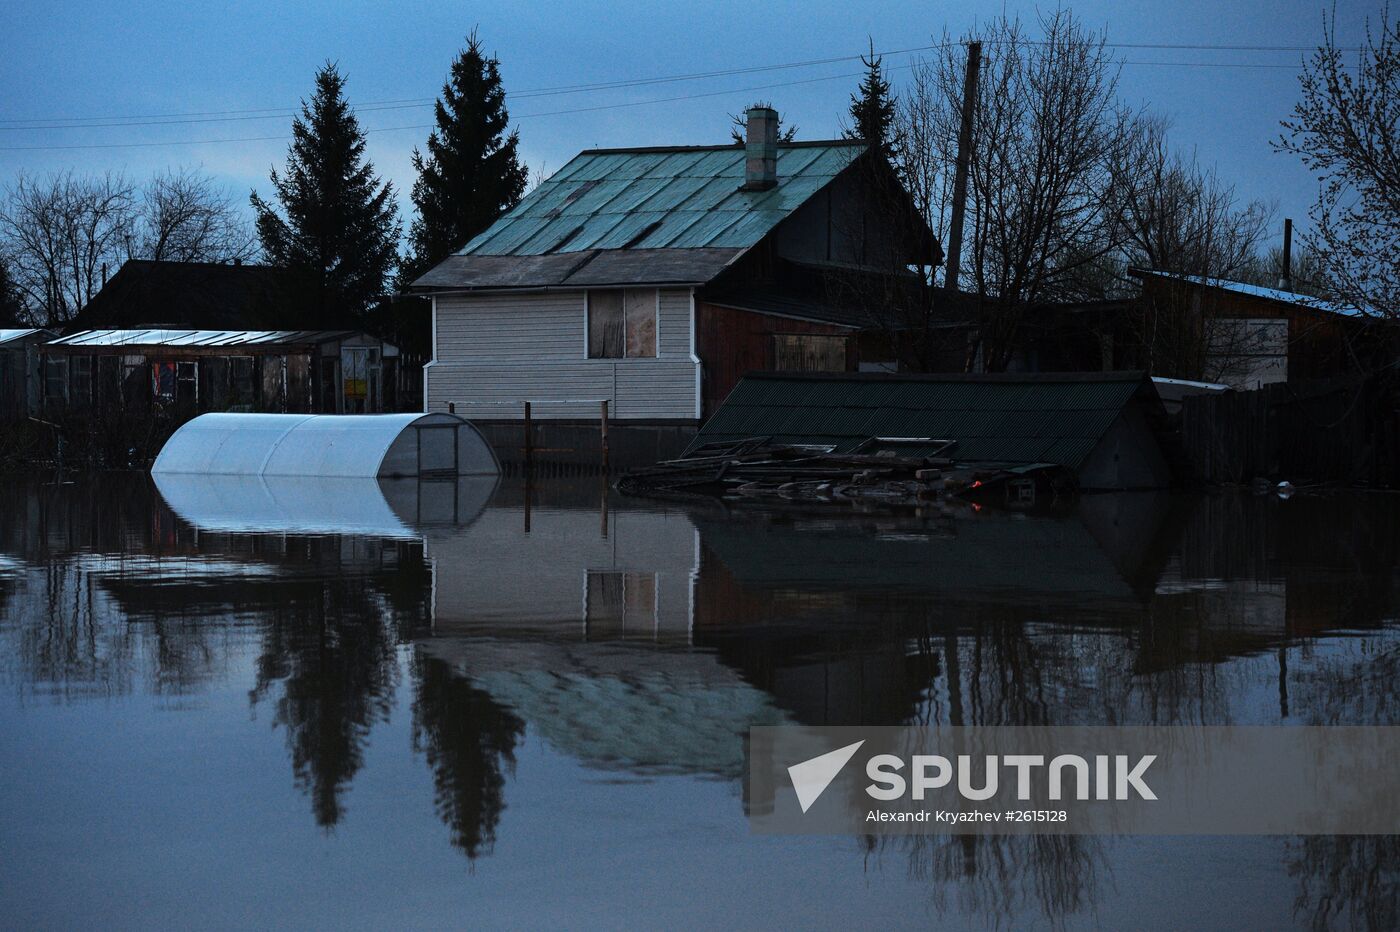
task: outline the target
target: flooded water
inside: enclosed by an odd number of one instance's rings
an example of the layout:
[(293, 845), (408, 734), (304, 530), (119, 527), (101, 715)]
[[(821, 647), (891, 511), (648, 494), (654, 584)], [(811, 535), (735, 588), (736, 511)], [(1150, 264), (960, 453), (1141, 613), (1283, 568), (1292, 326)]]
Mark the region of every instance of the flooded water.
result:
[(737, 508), (621, 499), (588, 478), (522, 487), (518, 482), (270, 488), (199, 482), (156, 489), (146, 476), (113, 476), (61, 485), (4, 481), (0, 501), (0, 925), (12, 927), (779, 926), (1234, 928), (1396, 927), (1400, 845), (1395, 838), (775, 837), (749, 835), (744, 806), (744, 732), (752, 724), (1399, 724), (1400, 497), (1096, 496), (1061, 514), (1025, 515), (991, 509), (899, 514), (795, 507)]

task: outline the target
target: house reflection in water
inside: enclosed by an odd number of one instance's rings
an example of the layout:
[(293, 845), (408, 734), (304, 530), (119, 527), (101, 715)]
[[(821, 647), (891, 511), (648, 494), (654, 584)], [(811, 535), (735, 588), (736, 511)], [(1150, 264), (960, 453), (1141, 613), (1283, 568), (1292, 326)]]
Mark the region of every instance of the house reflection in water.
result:
[[(617, 498), (594, 479), (535, 486), (417, 482), (330, 488), (165, 486), (161, 497), (139, 476), (55, 486), (17, 483), (0, 490), (0, 643), (9, 676), (26, 692), (69, 703), (126, 693), (150, 693), (173, 705), (253, 670), (246, 687), (253, 712), (275, 724), (318, 825), (343, 822), (345, 793), (366, 765), (368, 747), (398, 706), (411, 714), (412, 746), (431, 771), (435, 806), (455, 846), (472, 858), (490, 852), (511, 787), (508, 778), (528, 729), (564, 758), (608, 772), (742, 777), (746, 728), (763, 723), (1071, 724), (1221, 722), (1392, 723), (1400, 718), (1390, 684), (1400, 671), (1388, 626), (1396, 616), (1400, 506), (1386, 498), (1173, 497), (1153, 494), (1086, 497), (1065, 514), (1031, 515), (973, 509), (918, 514), (668, 504)], [(923, 843), (902, 853), (932, 881), (982, 884), (981, 895), (1041, 880), (1051, 916), (1091, 901), (1103, 851), (1098, 845), (978, 839)], [(1315, 844), (1298, 852), (1298, 876), (1323, 900), (1333, 871), (1356, 852)]]

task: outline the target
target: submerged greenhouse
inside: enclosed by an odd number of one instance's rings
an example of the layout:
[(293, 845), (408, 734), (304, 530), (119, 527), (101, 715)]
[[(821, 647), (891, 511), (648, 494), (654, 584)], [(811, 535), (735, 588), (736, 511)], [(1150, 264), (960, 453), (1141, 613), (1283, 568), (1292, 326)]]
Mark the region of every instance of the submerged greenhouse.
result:
[(163, 447), (151, 470), (158, 475), (365, 477), (496, 475), (500, 468), (494, 452), (478, 430), (467, 420), (452, 414), (331, 415), (212, 413), (197, 417), (180, 427)]

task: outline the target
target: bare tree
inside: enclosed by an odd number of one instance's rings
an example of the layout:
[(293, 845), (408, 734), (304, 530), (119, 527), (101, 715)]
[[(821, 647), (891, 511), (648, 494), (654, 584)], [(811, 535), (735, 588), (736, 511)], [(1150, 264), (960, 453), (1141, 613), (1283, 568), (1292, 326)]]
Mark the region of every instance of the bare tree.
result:
[(68, 172), (38, 179), (22, 174), (8, 191), (6, 201), (0, 212), (0, 232), (4, 237), (17, 287), (45, 325), (57, 325), (69, 320), (100, 289), (107, 266), (113, 267), (128, 255), (136, 229), (136, 199), (134, 187), (123, 175), (112, 173), (82, 179)]
[[(1023, 317), (1037, 302), (1084, 295), (1104, 258), (1116, 250), (1118, 229), (1105, 205), (1115, 200), (1119, 166), (1135, 117), (1116, 100), (1118, 67), (1106, 48), (1104, 34), (1086, 29), (1066, 10), (1040, 16), (1041, 39), (1029, 39), (1022, 21), (1004, 17), (965, 37), (965, 42), (980, 41), (986, 49), (974, 108), (964, 260), (957, 288), (975, 297), (968, 302), (976, 328), (969, 364), (997, 371), (1009, 365)], [(915, 66), (913, 80), (903, 93), (897, 122), (903, 141), (897, 153), (902, 177), (936, 234), (945, 239), (964, 76), (964, 49), (946, 37), (939, 54)]]
[(1118, 197), (1111, 205), (1125, 263), (1146, 268), (1221, 278), (1237, 277), (1254, 264), (1259, 246), (1274, 211), (1260, 200), (1240, 204), (1232, 186), (1223, 183), (1213, 171), (1201, 169), (1194, 158), (1175, 153), (1167, 141), (1168, 122), (1158, 117), (1144, 117), (1137, 120), (1116, 170), (1114, 189)]
[(1311, 213), (1315, 229), (1304, 241), (1318, 258), (1327, 291), (1373, 315), (1393, 318), (1400, 314), (1400, 149), (1395, 142), (1400, 119), (1400, 24), (1390, 22), (1388, 6), (1382, 11), (1378, 29), (1367, 28), (1366, 41), (1350, 70), (1336, 41), (1336, 18), (1324, 16), (1322, 42), (1300, 74), (1301, 97), (1290, 119), (1282, 121), (1284, 133), (1274, 145), (1281, 151), (1296, 154), (1320, 179), (1320, 193)]
[(228, 193), (219, 188), (211, 177), (189, 169), (161, 172), (140, 190), (121, 173), (80, 177), (68, 171), (41, 179), (21, 174), (6, 192), (0, 207), (0, 242), (15, 289), (36, 320), (46, 325), (62, 324), (72, 318), (101, 288), (107, 276), (130, 257), (165, 261), (226, 261), (249, 258), (256, 254), (255, 239)]
[(250, 226), (241, 215), (228, 191), (217, 186), (213, 178), (193, 169), (166, 170), (154, 176), (142, 191), (139, 207), (141, 238), (136, 254), (141, 258), (159, 261), (209, 261), (220, 262), (249, 259), (257, 253), (256, 239)]
[(1123, 268), (1135, 267), (1178, 273), (1189, 278), (1179, 285), (1147, 288), (1127, 321), (1144, 362), (1155, 374), (1244, 384), (1252, 357), (1267, 343), (1268, 332), (1239, 321), (1219, 320), (1214, 295), (1198, 286), (1211, 279), (1245, 279), (1259, 269), (1258, 248), (1274, 212), (1259, 200), (1240, 204), (1233, 188), (1169, 145), (1167, 121), (1156, 117), (1138, 117), (1116, 167), (1115, 199), (1108, 205), (1120, 249), (1113, 257), (1108, 292), (1125, 292)]

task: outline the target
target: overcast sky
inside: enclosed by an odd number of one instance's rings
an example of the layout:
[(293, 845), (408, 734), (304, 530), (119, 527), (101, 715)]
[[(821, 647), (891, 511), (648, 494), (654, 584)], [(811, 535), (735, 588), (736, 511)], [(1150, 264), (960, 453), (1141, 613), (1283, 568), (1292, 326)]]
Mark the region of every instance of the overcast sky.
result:
[[(319, 2), (244, 0), (238, 3), (56, 2), (37, 1), (0, 4), (0, 182), (8, 184), (17, 172), (122, 170), (139, 177), (168, 166), (203, 166), (245, 199), (250, 187), (266, 192), (268, 169), (284, 160), (291, 110), (309, 91), (313, 71), (327, 58), (339, 62), (369, 139), (368, 152), (377, 169), (405, 194), (412, 181), (409, 157), (428, 130), (432, 112), (420, 101), (437, 95), (452, 59), (474, 25), (500, 60), (512, 116), (531, 170), (555, 171), (580, 149), (601, 146), (721, 143), (727, 141), (728, 116), (759, 97), (774, 102), (806, 140), (838, 135), (860, 63), (851, 61), (582, 93), (530, 94), (562, 86), (708, 72), (858, 55), (871, 37), (879, 50), (900, 50), (929, 45), (946, 29), (955, 34), (1002, 11), (1003, 3), (966, 0), (957, 4), (833, 2), (607, 3)], [(1268, 147), (1297, 96), (1298, 51), (1124, 48), (1121, 91), (1128, 103), (1149, 105), (1174, 119), (1174, 142), (1216, 168), (1245, 197), (1277, 203), (1279, 214), (1303, 221), (1317, 185), (1295, 160)], [(1313, 47), (1321, 38), (1323, 3), (1288, 0), (1100, 0), (1072, 4), (1075, 14), (1119, 44)], [(1340, 44), (1360, 44), (1366, 18), (1379, 19), (1380, 4), (1347, 0), (1337, 3)], [(43, 129), (28, 121), (140, 117), (157, 119), (165, 115), (204, 122)], [(905, 79), (915, 52), (885, 57), (895, 86)], [(1035, 20), (1034, 5), (1006, 4), (1007, 11)]]

